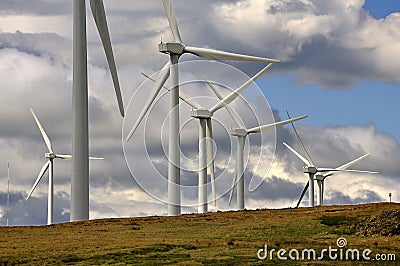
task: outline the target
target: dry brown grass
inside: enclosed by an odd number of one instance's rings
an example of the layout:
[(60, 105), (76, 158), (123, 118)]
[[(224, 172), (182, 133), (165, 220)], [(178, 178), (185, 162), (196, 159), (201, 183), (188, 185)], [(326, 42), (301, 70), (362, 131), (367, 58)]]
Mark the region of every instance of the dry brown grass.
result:
[[(209, 264), (222, 265), (256, 265), (266, 263), (257, 259), (257, 251), (266, 244), (271, 248), (299, 249), (308, 248), (320, 249), (336, 245), (337, 238), (346, 237), (349, 248), (372, 249), (374, 253), (391, 253), (396, 254), (398, 262), (400, 258), (400, 236), (385, 237), (378, 235), (366, 237), (356, 232), (358, 223), (368, 217), (376, 217), (384, 211), (399, 209), (400, 204), (379, 203), (375, 204), (272, 210), (264, 210), (182, 215), (178, 217), (152, 217), (96, 220), (37, 227), (0, 227), (0, 264), (21, 264), (34, 265), (57, 264), (91, 265), (108, 264), (138, 264), (145, 265), (170, 264), (193, 265)], [(286, 261), (284, 265), (313, 264), (311, 263), (338, 265), (334, 262)], [(342, 261), (341, 265), (355, 263)], [(376, 265), (397, 265), (393, 263)]]

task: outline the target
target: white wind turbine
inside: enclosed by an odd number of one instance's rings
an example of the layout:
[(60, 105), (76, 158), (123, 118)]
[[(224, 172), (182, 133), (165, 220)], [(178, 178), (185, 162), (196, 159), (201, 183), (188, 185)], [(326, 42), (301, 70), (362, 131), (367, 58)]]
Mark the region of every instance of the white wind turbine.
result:
[[(71, 205), (70, 220), (73, 221), (89, 219), (89, 163), (88, 158), (89, 152), (88, 119), (88, 96), (87, 61), (87, 46), (86, 23), (86, 0), (73, 0), (73, 81), (72, 104), (73, 115), (72, 116), (73, 123), (72, 128), (73, 132), (72, 137), (72, 156), (71, 193)], [(105, 52), (112, 78), (121, 115), (124, 116), (124, 111), (121, 93), (112, 49), (103, 2), (102, 0), (90, 0), (90, 4), (92, 12)]]
[[(324, 190), (324, 182), (327, 177), (332, 175), (335, 173), (331, 171), (332, 172), (322, 173), (318, 173), (315, 175), (315, 179), (317, 182), (318, 187), (317, 194), (317, 206), (322, 206), (323, 204)], [(351, 166), (352, 165), (369, 156), (369, 153), (366, 154), (358, 158), (339, 167), (335, 168), (337, 170), (344, 170)], [(376, 173), (378, 172), (360, 171), (358, 172), (369, 173)]]
[(249, 61), (273, 63), (279, 63), (279, 60), (257, 57), (226, 52), (210, 49), (186, 46), (182, 41), (179, 31), (177, 21), (173, 10), (169, 0), (163, 0), (164, 7), (174, 39), (175, 41), (159, 44), (159, 52), (170, 55), (170, 60), (163, 67), (159, 74), (156, 82), (137, 120), (134, 124), (126, 139), (128, 141), (136, 130), (151, 105), (168, 78), (171, 74), (170, 88), (170, 105), (171, 115), (169, 119), (169, 133), (168, 176), (168, 215), (179, 215), (181, 211), (180, 186), (180, 168), (179, 145), (179, 88), (178, 65), (178, 61), (181, 55), (188, 53), (204, 58), (214, 60), (226, 60)]
[[(47, 224), (53, 224), (54, 220), (53, 204), (54, 190), (54, 180), (53, 182), (54, 173), (53, 168), (54, 164), (53, 160), (58, 158), (59, 159), (72, 160), (72, 155), (57, 154), (53, 152), (52, 146), (51, 142), (44, 129), (40, 123), (37, 117), (31, 107), (30, 110), (39, 129), (46, 145), (49, 151), (44, 155), (48, 160), (43, 166), (33, 186), (25, 199), (28, 200), (42, 178), (49, 168), (49, 175), (48, 198), (48, 213)], [(89, 159), (100, 160), (104, 158), (89, 157)]]
[[(251, 85), (254, 81), (268, 70), (273, 64), (269, 64), (238, 88), (225, 97), (219, 98), (219, 102), (209, 109), (203, 107), (189, 96), (179, 91), (179, 97), (194, 108), (191, 113), (191, 117), (198, 119), (200, 124), (199, 131), (199, 168), (198, 175), (199, 173), (198, 192), (198, 213), (204, 213), (208, 211), (207, 182), (207, 166), (209, 166), (211, 184), (212, 188), (213, 200), (214, 207), (216, 203), (215, 176), (214, 169), (214, 161), (213, 156), (214, 152), (213, 139), (212, 117), (214, 113), (227, 105), (236, 99), (240, 94), (244, 90)], [(212, 84), (206, 80), (207, 83), (212, 90), (215, 90)], [(149, 75), (142, 73), (145, 76), (154, 81)], [(169, 90), (168, 88), (164, 87), (165, 89)]]
[[(230, 192), (229, 201), (229, 206), (232, 200), (235, 187), (237, 186), (237, 208), (242, 211), (245, 207), (244, 190), (244, 155), (243, 155), (246, 139), (249, 134), (256, 133), (260, 133), (266, 130), (268, 130), (299, 120), (309, 117), (305, 115), (291, 119), (286, 120), (264, 125), (259, 126), (248, 129), (246, 127), (241, 119), (233, 109), (227, 104), (225, 107), (232, 118), (237, 128), (231, 129), (231, 135), (236, 136), (238, 140), (238, 144), (236, 156), (236, 167), (234, 175)], [(222, 96), (214, 87), (213, 90), (215, 94), (216, 94), (218, 98), (222, 98)]]
[[(208, 208), (207, 199), (207, 170), (204, 165), (208, 165), (212, 187), (213, 201), (215, 206), (216, 201), (215, 180), (214, 165), (214, 161), (212, 160), (207, 164), (207, 156), (212, 159), (213, 153), (213, 144), (211, 138), (213, 138), (211, 119), (212, 114), (189, 96), (180, 91), (179, 94), (179, 98), (183, 101), (188, 104), (192, 107), (192, 116), (198, 114), (198, 118), (200, 123), (199, 138), (199, 174), (198, 197), (198, 213), (203, 213), (207, 212)], [(147, 74), (142, 72), (142, 75), (155, 82), (157, 81)], [(162, 87), (169, 91), (171, 90), (164, 85)], [(206, 132), (204, 134), (203, 128), (207, 127), (206, 128)], [(207, 137), (207, 142), (203, 141)], [(206, 149), (207, 153), (203, 151)], [(199, 115), (203, 113), (203, 116)], [(206, 125), (203, 127), (204, 123)]]
[[(292, 122), (292, 126), (296, 136), (299, 144), (303, 152), (304, 157), (287, 144), (284, 142), (283, 144), (294, 154), (301, 160), (306, 164), (303, 168), (303, 171), (309, 175), (309, 179), (302, 192), (299, 200), (296, 206), (296, 209), (301, 202), (304, 195), (309, 188), (309, 206), (314, 208), (314, 179), (316, 179), (319, 187), (317, 201), (318, 205), (323, 205), (323, 196), (324, 182), (325, 178), (334, 174), (334, 172), (346, 172), (369, 173), (378, 173), (376, 172), (365, 171), (357, 170), (345, 170), (350, 166), (368, 156), (368, 153), (354, 160), (339, 167), (335, 168), (322, 168), (316, 167), (312, 159), (304, 145), (293, 123)], [(287, 114), (290, 119), (289, 112)]]

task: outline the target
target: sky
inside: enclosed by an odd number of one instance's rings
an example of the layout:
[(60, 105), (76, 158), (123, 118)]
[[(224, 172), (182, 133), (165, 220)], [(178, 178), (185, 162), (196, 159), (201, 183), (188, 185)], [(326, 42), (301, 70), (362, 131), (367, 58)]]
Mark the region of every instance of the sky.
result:
[[(329, 177), (325, 184), (325, 204), (353, 204), (386, 201), (391, 191), (393, 201), (400, 201), (400, 124), (399, 91), (400, 49), (400, 3), (395, 0), (338, 0), (332, 1), (300, 0), (193, 1), (171, 0), (184, 44), (277, 59), (282, 60), (262, 76), (232, 105), (248, 127), (286, 118), (286, 109), (292, 116), (309, 115), (307, 119), (296, 122), (297, 131), (318, 167), (337, 167), (366, 153), (371, 155), (351, 168), (379, 172), (375, 174), (340, 173)], [(106, 160), (90, 162), (90, 218), (167, 215), (166, 186), (160, 178), (166, 177), (166, 163), (168, 95), (163, 92), (130, 143), (122, 141), (147, 97), (152, 85), (139, 72), (157, 73), (167, 60), (166, 55), (160, 54), (157, 47), (160, 40), (173, 40), (161, 1), (104, 1), (127, 116), (124, 120), (120, 117), (103, 49), (87, 2), (90, 145), (90, 154)], [(28, 108), (33, 108), (51, 140), (56, 153), (71, 154), (72, 30), (72, 1), (63, 0), (11, 1), (0, 1), (0, 88), (3, 92), (0, 102), (0, 157), (0, 225), (5, 225), (7, 189), (7, 161), (11, 167), (9, 224), (14, 225), (38, 225), (47, 223), (47, 173), (29, 200), (25, 199), (44, 163), (46, 147)], [(248, 139), (246, 147), (246, 209), (294, 207), (307, 180), (302, 170), (303, 163), (283, 146), (282, 141), (300, 151), (292, 127), (286, 126)], [(180, 62), (181, 82), (207, 78), (218, 84), (222, 94), (227, 96), (228, 88), (235, 88), (265, 66), (261, 63), (204, 62), (191, 55), (182, 55)], [(211, 211), (236, 209), (235, 196), (232, 205), (228, 205), (228, 192), (234, 170), (236, 142), (228, 133), (233, 123), (225, 109), (215, 115), (215, 152), (218, 202), (216, 206), (210, 206)], [(183, 190), (183, 213), (196, 212), (196, 202), (198, 122), (190, 119), (190, 108), (181, 103), (182, 134), (182, 181), (188, 189)], [(71, 162), (55, 160), (55, 223), (69, 221), (70, 179)], [(202, 84), (181, 85), (183, 90), (207, 107), (217, 102), (214, 95)], [(253, 179), (263, 181), (253, 192), (247, 191)], [(308, 206), (306, 194), (301, 206)]]

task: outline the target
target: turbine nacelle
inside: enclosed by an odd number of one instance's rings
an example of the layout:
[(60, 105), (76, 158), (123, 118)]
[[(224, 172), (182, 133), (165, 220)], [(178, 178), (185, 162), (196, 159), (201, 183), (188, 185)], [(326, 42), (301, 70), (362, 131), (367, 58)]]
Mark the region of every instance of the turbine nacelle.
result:
[(185, 49), (185, 45), (181, 43), (177, 42), (167, 42), (165, 43), (161, 43), (157, 46), (159, 46), (159, 52), (167, 54), (183, 55)]
[(196, 118), (211, 118), (213, 114), (208, 110), (204, 109), (198, 109), (196, 110), (192, 110), (191, 113), (191, 117)]
[(231, 128), (230, 133), (232, 136), (244, 137), (248, 135), (248, 133), (247, 129), (241, 128), (234, 128), (236, 129), (232, 129)]
[(318, 174), (316, 175), (315, 176), (315, 180), (320, 181), (324, 181), (325, 178), (324, 175)]
[(312, 174), (316, 174), (318, 171), (318, 169), (314, 166), (304, 166), (303, 168), (303, 172), (305, 173)]
[(45, 153), (45, 158), (52, 159), (58, 158), (56, 157), (58, 156), (54, 153)]

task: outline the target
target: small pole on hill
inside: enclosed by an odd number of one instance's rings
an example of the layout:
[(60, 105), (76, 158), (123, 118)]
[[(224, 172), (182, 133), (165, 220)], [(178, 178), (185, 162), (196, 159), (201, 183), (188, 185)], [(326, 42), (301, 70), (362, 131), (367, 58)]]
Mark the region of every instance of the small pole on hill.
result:
[(392, 195), (393, 194), (389, 193), (389, 203), (391, 203), (391, 199)]
[(9, 202), (10, 196), (9, 198), (10, 194), (9, 196), (10, 192), (9, 190), (10, 182), (10, 167), (8, 162), (7, 171), (8, 175), (7, 188), (7, 198), (6, 215), (6, 225), (8, 228), (9, 224)]

